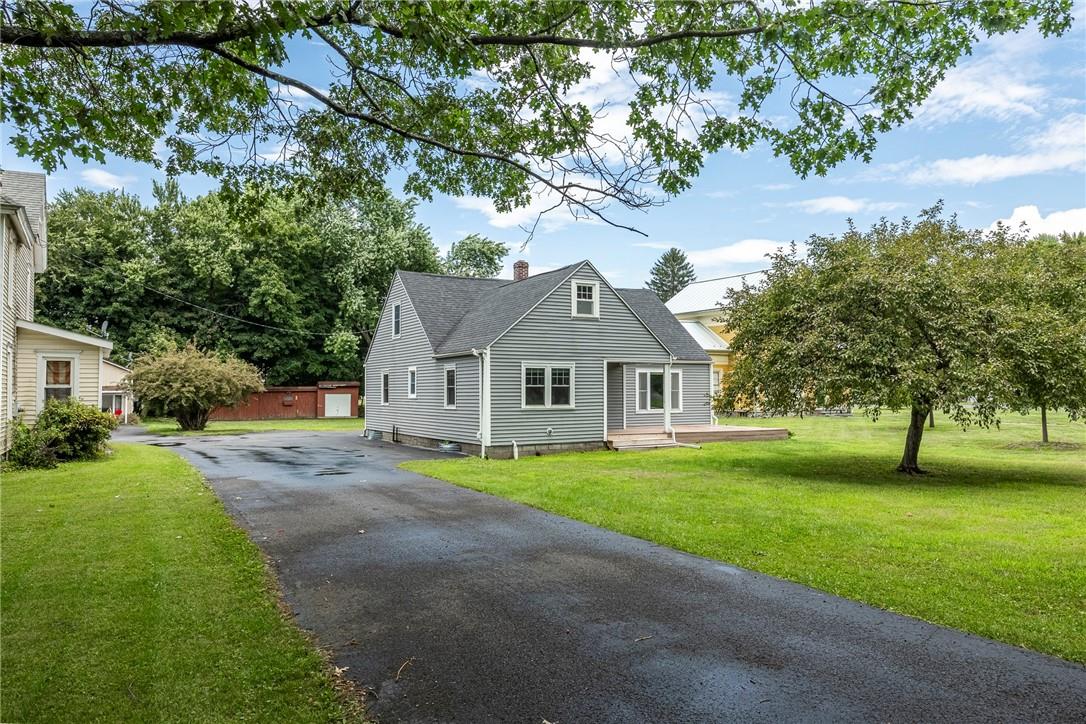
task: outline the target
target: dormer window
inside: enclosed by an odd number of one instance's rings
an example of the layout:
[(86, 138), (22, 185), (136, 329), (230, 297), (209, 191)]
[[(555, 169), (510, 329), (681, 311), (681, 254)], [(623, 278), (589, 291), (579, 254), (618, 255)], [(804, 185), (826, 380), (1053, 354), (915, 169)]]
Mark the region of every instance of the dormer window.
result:
[(400, 336), (401, 330), (401, 304), (395, 304), (393, 310), (393, 337), (395, 338)]
[(571, 313), (572, 317), (599, 318), (599, 283), (595, 281), (571, 280)]

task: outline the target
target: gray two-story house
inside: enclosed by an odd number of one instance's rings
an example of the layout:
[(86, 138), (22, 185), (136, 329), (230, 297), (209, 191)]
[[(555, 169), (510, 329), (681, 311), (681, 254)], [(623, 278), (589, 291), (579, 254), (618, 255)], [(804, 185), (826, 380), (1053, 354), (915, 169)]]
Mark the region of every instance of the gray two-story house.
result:
[(467, 278), (399, 271), (393, 279), (366, 361), (366, 428), (386, 440), (429, 446), (445, 441), (459, 443), (464, 451), (494, 457), (558, 450), (603, 448), (620, 440), (639, 447), (674, 444), (677, 430), (712, 425), (710, 358), (651, 290), (613, 288), (588, 260), (529, 277), (525, 261), (514, 265), (514, 280)]

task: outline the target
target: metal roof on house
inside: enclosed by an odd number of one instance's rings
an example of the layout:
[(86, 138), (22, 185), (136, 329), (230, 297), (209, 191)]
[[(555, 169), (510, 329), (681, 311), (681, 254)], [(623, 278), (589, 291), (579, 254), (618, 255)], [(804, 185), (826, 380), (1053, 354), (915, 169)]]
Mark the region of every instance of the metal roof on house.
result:
[(708, 351), (726, 351), (730, 349), (729, 343), (699, 321), (680, 321), (681, 325), (702, 348)]
[(717, 310), (726, 297), (729, 290), (740, 288), (744, 278), (752, 280), (762, 272), (754, 272), (748, 275), (719, 278), (693, 282), (666, 302), (666, 306), (674, 314), (713, 311)]
[[(583, 261), (519, 280), (481, 279), (402, 271), (398, 274), (435, 354), (439, 356), (462, 354), (487, 347), (501, 336), (542, 300), (576, 273), (588, 261)], [(623, 290), (615, 291), (678, 360), (709, 361), (708, 357), (651, 290)]]

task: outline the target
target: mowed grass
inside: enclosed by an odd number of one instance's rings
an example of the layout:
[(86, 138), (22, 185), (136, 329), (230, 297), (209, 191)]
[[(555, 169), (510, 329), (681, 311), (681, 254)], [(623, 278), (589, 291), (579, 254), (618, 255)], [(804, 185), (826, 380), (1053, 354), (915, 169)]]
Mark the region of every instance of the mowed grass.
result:
[(172, 418), (149, 418), (141, 424), (151, 433), (165, 436), (180, 435), (237, 435), (249, 433), (286, 430), (321, 431), (357, 431), (361, 433), (365, 426), (365, 421), (361, 418), (295, 419), (260, 420), (250, 421), (211, 421), (203, 431), (181, 431), (176, 421)]
[(944, 417), (924, 437), (920, 461), (932, 474), (909, 478), (893, 471), (900, 458), (907, 422), (903, 415), (887, 415), (874, 424), (862, 417), (726, 421), (730, 424), (786, 426), (796, 434), (786, 441), (706, 444), (703, 448), (622, 453), (602, 452), (525, 458), (515, 462), (468, 459), (410, 462), (409, 469), (675, 548), (742, 566), (929, 621), (1086, 663), (1086, 428), (1081, 423), (1051, 422), (1052, 441), (1064, 444), (1039, 449), (1039, 417), (1008, 416), (1000, 430), (960, 430)]
[(111, 459), (67, 464), (53, 470), (2, 474), (2, 586), (0, 721), (205, 721), (224, 720), (325, 722), (358, 719), (358, 708), (336, 689), (319, 653), (280, 612), (268, 573), (257, 547), (232, 522), (195, 470), (173, 453), (148, 446), (118, 445)]

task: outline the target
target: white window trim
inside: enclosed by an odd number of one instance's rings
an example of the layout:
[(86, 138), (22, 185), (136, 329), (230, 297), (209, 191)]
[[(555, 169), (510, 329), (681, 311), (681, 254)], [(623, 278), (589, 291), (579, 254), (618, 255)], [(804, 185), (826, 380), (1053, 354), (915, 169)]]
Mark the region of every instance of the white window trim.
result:
[(79, 370), (80, 350), (63, 350), (59, 351), (37, 351), (36, 410), (39, 415), (44, 410), (45, 398), (46, 361), (69, 361), (71, 365), (71, 384), (72, 392), (71, 397), (80, 400), (79, 376)]
[(418, 379), (417, 374), (417, 367), (413, 366), (407, 368), (407, 399), (417, 399), (417, 383)]
[[(572, 362), (544, 362), (522, 362), (519, 382), (521, 394), (521, 409), (530, 410), (544, 410), (548, 409), (561, 410), (576, 409), (576, 365)], [(545, 380), (544, 405), (530, 405), (526, 403), (525, 372), (526, 368), (545, 368)], [(552, 368), (570, 369), (570, 405), (551, 405), (551, 396), (552, 380), (551, 373)]]
[(401, 303), (396, 303), (393, 305), (392, 334), (392, 338), (396, 339), (400, 337), (402, 333), (402, 326), (403, 320), (402, 307)]
[[(662, 376), (664, 372), (663, 368), (643, 368), (635, 368), (635, 414), (664, 414), (664, 408), (658, 409), (640, 409), (640, 394), (641, 390), (640, 379), (641, 373), (654, 374), (658, 374)], [(670, 372), (674, 375), (678, 375), (678, 386), (679, 408), (672, 407), (670, 411), (673, 413), (679, 413), (683, 412), (683, 375), (682, 370), (673, 367)], [(666, 401), (669, 405), (671, 401)], [(651, 397), (649, 402), (651, 406)]]
[(388, 406), (391, 402), (391, 385), (390, 372), (389, 368), (381, 371), (381, 391), (380, 389), (381, 400), (380, 404), (383, 406)]
[[(442, 380), (442, 389), (443, 405), (444, 409), (456, 409), (456, 399), (459, 393), (458, 386), (458, 373), (456, 363), (446, 364), (443, 369)], [(448, 372), (451, 370), (454, 374), (453, 383), (454, 397), (453, 404), (449, 404), (448, 397)]]
[[(598, 319), (600, 316), (600, 296), (599, 292), (600, 286), (599, 281), (595, 280), (575, 279), (570, 279), (571, 308), (571, 318), (589, 318)], [(593, 313), (589, 314), (579, 314), (577, 310), (577, 285), (590, 286), (593, 288)]]

